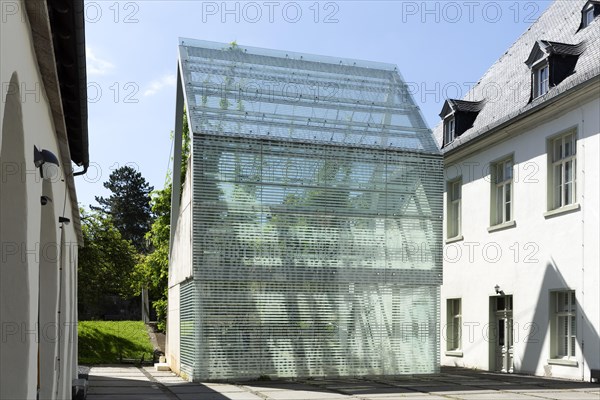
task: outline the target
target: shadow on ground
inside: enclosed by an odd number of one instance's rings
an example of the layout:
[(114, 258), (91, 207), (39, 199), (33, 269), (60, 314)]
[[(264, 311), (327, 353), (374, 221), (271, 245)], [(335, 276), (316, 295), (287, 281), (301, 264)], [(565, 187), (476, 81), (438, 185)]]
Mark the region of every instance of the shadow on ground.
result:
[(202, 383), (188, 383), (171, 372), (157, 372), (152, 367), (141, 368), (117, 366), (93, 367), (90, 373), (88, 400), (275, 400), (442, 400), (446, 399), (475, 400), (533, 400), (548, 399), (571, 400), (600, 400), (600, 385), (588, 383), (511, 374), (500, 374), (456, 368), (443, 368), (441, 374), (422, 376), (358, 378), (316, 379), (240, 382)]

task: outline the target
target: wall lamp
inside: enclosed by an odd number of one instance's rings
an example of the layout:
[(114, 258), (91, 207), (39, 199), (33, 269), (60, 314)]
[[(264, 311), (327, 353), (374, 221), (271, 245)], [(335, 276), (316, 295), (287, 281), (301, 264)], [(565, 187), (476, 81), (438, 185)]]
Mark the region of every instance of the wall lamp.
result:
[(40, 168), (40, 174), (43, 179), (53, 180), (55, 178), (59, 176), (59, 163), (58, 159), (55, 154), (48, 150), (44, 149), (40, 151), (35, 145), (34, 147), (34, 164), (36, 168)]
[(499, 285), (497, 283), (494, 288), (496, 293), (497, 294), (502, 296), (506, 295), (505, 294), (503, 290), (502, 291)]

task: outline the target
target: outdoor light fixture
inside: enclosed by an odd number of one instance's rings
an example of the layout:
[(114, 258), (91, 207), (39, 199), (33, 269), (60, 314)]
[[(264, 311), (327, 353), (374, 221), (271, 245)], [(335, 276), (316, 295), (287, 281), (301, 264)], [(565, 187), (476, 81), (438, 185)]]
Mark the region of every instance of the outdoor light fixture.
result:
[(44, 195), (45, 196), (41, 196), (40, 201), (41, 201), (41, 205), (45, 205), (52, 201), (53, 200), (49, 197)]
[(53, 180), (55, 178), (59, 175), (59, 163), (58, 159), (55, 154), (48, 150), (44, 149), (40, 151), (35, 145), (34, 147), (34, 165), (38, 168), (40, 168), (40, 174), (43, 179)]
[(70, 223), (70, 219), (65, 217), (60, 217), (59, 215), (59, 220), (58, 218), (59, 223), (63, 223), (64, 225), (68, 225)]
[(504, 295), (504, 291), (502, 290), (501, 289), (499, 285), (497, 283), (494, 288), (497, 295), (498, 294), (503, 296)]

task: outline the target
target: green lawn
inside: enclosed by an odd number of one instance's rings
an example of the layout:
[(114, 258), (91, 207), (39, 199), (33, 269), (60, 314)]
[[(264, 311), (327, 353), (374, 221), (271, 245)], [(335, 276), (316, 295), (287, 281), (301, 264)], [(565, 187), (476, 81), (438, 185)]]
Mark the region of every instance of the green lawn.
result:
[(117, 363), (122, 359), (133, 359), (140, 360), (144, 354), (144, 360), (152, 360), (153, 348), (149, 339), (145, 324), (141, 321), (80, 321), (78, 325), (79, 329), (78, 335), (79, 361), (80, 364), (94, 364)]

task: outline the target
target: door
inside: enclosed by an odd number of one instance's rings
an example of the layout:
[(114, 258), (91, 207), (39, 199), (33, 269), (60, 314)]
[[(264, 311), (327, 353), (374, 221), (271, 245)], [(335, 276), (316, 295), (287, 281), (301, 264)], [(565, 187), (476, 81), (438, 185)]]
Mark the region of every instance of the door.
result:
[(513, 328), (512, 301), (512, 295), (500, 296), (495, 298), (495, 310), (494, 314), (495, 318), (494, 324), (496, 333), (494, 342), (495, 364), (495, 370), (499, 372), (512, 373), (513, 371)]

